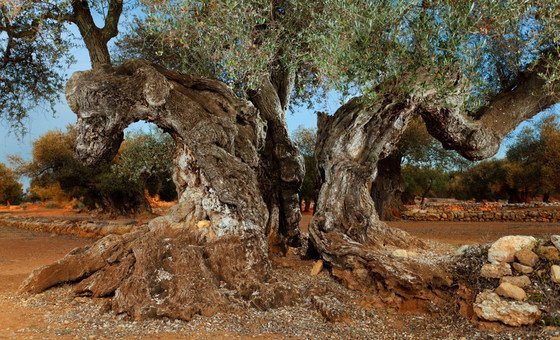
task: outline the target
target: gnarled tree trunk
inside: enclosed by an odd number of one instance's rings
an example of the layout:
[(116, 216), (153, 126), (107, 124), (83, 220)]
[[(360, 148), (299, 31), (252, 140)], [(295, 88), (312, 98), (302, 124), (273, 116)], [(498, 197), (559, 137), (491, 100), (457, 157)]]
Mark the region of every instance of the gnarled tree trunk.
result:
[(264, 308), (283, 304), (294, 291), (272, 283), (268, 256), (267, 233), (268, 210), (261, 191), (257, 174), (261, 167), (260, 152), (265, 145), (266, 124), (258, 110), (250, 103), (240, 99), (223, 83), (199, 77), (176, 74), (142, 61), (131, 61), (116, 69), (101, 69), (73, 74), (67, 86), (67, 100), (78, 117), (76, 153), (81, 159), (92, 164), (115, 154), (122, 139), (122, 131), (131, 123), (138, 120), (151, 121), (172, 135), (177, 146), (175, 179), (180, 195), (178, 204), (165, 216), (154, 219), (147, 226), (127, 235), (106, 237), (93, 245), (75, 251), (56, 263), (35, 271), (22, 286), (22, 291), (39, 292), (62, 282), (77, 282), (74, 289), (79, 294), (112, 298), (112, 308), (119, 313), (127, 313), (136, 318), (164, 316), (189, 320), (194, 314), (211, 314), (231, 307), (241, 298), (256, 306)]
[(265, 145), (261, 153), (261, 165), (259, 173), (259, 181), (264, 199), (267, 205), (270, 216), (268, 220), (267, 231), (269, 238), (269, 246), (272, 251), (284, 253), (288, 246), (296, 247), (300, 245), (300, 239), (299, 224), (301, 217), (298, 192), (302, 184), (305, 173), (303, 158), (298, 150), (289, 137), (286, 126), (285, 113), (293, 85), (292, 75), (287, 72), (273, 72), (271, 79), (264, 79), (261, 83), (260, 90), (250, 93), (250, 99), (267, 123)]
[(310, 238), (315, 249), (321, 257), (335, 267), (334, 273), (342, 278), (350, 276), (364, 289), (375, 288), (389, 289), (403, 296), (422, 296), (425, 287), (450, 282), (444, 270), (435, 264), (427, 246), (419, 240), (398, 229), (392, 229), (379, 220), (370, 191), (378, 170), (378, 162), (392, 151), (417, 106), (414, 102), (389, 97), (368, 108), (358, 99), (354, 99), (340, 108), (333, 116), (319, 114), (316, 155), (322, 183), (316, 211), (310, 226)]

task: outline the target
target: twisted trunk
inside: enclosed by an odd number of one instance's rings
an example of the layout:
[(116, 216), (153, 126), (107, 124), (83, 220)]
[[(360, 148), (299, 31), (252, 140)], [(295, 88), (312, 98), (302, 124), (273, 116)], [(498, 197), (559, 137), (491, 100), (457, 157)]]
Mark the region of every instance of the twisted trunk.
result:
[(335, 267), (334, 274), (343, 278), (353, 277), (351, 285), (367, 289), (378, 288), (389, 289), (404, 296), (422, 296), (427, 286), (448, 283), (447, 275), (435, 264), (427, 246), (419, 240), (400, 230), (391, 228), (379, 220), (373, 200), (370, 194), (372, 184), (377, 174), (379, 160), (391, 153), (417, 106), (413, 101), (389, 97), (368, 108), (358, 99), (354, 99), (340, 108), (333, 116), (319, 114), (318, 125), (318, 142), (316, 148), (316, 155), (322, 183), (315, 215), (310, 223), (310, 240), (321, 257)]
[(199, 77), (180, 75), (142, 61), (131, 61), (116, 69), (101, 69), (73, 74), (67, 86), (67, 100), (78, 117), (76, 152), (80, 159), (92, 164), (115, 154), (122, 139), (122, 131), (131, 123), (138, 120), (149, 120), (172, 135), (177, 145), (174, 177), (179, 193), (179, 202), (167, 215), (152, 220), (149, 225), (127, 235), (106, 237), (93, 245), (74, 251), (58, 262), (33, 272), (22, 287), (22, 291), (39, 292), (63, 282), (76, 282), (74, 289), (77, 294), (112, 298), (112, 308), (118, 313), (126, 313), (136, 318), (164, 316), (189, 320), (194, 314), (209, 314), (233, 308), (243, 300), (262, 309), (291, 302), (297, 292), (271, 280), (267, 241), (268, 210), (261, 191), (257, 174), (261, 166), (259, 151), (264, 148), (266, 123), (252, 104), (236, 97), (228, 87), (219, 82)]
[(292, 74), (275, 72), (273, 77), (262, 81), (259, 90), (250, 94), (250, 99), (266, 121), (267, 127), (265, 145), (261, 153), (261, 168), (259, 172), (259, 182), (270, 216), (267, 226), (267, 232), (269, 239), (269, 246), (273, 252), (285, 253), (288, 246), (296, 247), (300, 245), (300, 239), (299, 224), (301, 215), (298, 192), (302, 184), (305, 173), (303, 158), (298, 150), (289, 137), (285, 119), (285, 112), (293, 84)]
[(558, 58), (557, 54), (547, 55), (529, 70), (520, 73), (510, 87), (506, 88), (492, 98), (487, 106), (481, 108), (470, 116), (458, 109), (452, 108), (424, 107), (421, 114), (429, 133), (435, 138), (439, 140), (445, 148), (455, 150), (467, 159), (478, 160), (488, 158), (496, 154), (504, 137), (513, 130), (522, 122), (533, 117), (544, 110), (557, 103), (560, 99), (558, 92), (559, 86), (558, 81), (548, 84), (542, 75), (547, 69), (548, 58), (554, 60)]

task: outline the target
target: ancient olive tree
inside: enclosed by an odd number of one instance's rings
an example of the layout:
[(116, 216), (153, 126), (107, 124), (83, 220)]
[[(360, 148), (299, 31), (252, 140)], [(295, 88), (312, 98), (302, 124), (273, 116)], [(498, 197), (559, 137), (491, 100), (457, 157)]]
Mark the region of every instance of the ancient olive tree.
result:
[[(148, 61), (131, 60), (113, 68), (106, 44), (116, 33), (123, 2), (109, 0), (103, 29), (94, 25), (88, 1), (78, 0), (52, 10), (61, 16), (43, 15), (42, 20), (67, 20), (77, 25), (90, 53), (93, 70), (74, 74), (66, 86), (67, 103), (78, 116), (76, 154), (89, 165), (114, 156), (122, 140), (122, 132), (132, 121), (149, 120), (170, 134), (176, 143), (175, 180), (180, 196), (178, 205), (166, 216), (152, 220), (148, 226), (128, 235), (106, 237), (93, 245), (73, 252), (59, 262), (35, 272), (21, 289), (36, 293), (64, 281), (76, 281), (75, 290), (81, 294), (112, 297), (113, 310), (137, 317), (164, 316), (188, 319), (194, 314), (210, 314), (241, 300), (263, 309), (288, 303), (299, 292), (273, 277), (268, 254), (274, 244), (297, 244), (298, 191), (303, 173), (301, 157), (287, 136), (284, 116), (292, 94), (300, 98), (332, 88), (363, 93), (340, 107), (333, 115), (319, 114), (318, 141), (315, 150), (321, 184), (316, 213), (308, 230), (312, 251), (330, 264), (333, 274), (355, 288), (391, 291), (405, 297), (430, 297), (430, 290), (451, 282), (440, 259), (426, 244), (379, 221), (370, 193), (378, 168), (378, 161), (391, 153), (410, 120), (420, 113), (431, 135), (470, 159), (482, 159), (496, 152), (501, 139), (520, 122), (556, 102), (558, 7), (537, 2), (511, 1), (497, 4), (493, 1), (321, 1), (145, 1), (146, 12), (137, 22), (155, 62), (161, 60), (171, 71)], [(402, 258), (400, 248), (417, 255)], [(193, 73), (213, 76), (206, 79)]]

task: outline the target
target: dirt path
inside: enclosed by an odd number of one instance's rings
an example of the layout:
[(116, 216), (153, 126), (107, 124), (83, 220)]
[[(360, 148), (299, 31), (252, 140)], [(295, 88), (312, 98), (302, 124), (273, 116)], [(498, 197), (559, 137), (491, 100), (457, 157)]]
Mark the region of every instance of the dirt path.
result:
[(482, 243), (489, 243), (507, 235), (531, 235), (537, 237), (547, 238), (553, 234), (560, 234), (560, 223), (509, 222), (449, 222), (400, 221), (396, 222), (388, 222), (390, 226), (402, 229), (421, 238), (434, 240), (455, 245)]
[(89, 239), (33, 232), (14, 228), (0, 227), (0, 338), (21, 337), (32, 337), (38, 335), (28, 332), (16, 332), (25, 328), (30, 330), (46, 326), (43, 314), (36, 310), (25, 308), (11, 299), (19, 286), (32, 270), (39, 267), (53, 262), (59, 259), (75, 248), (93, 242)]
[[(326, 323), (319, 314), (308, 307), (291, 307), (270, 311), (250, 311), (237, 315), (219, 315), (209, 318), (200, 317), (188, 323), (169, 320), (156, 320), (136, 322), (103, 311), (103, 301), (84, 298), (73, 298), (68, 287), (60, 287), (35, 296), (25, 297), (16, 294), (17, 288), (29, 273), (37, 267), (54, 262), (76, 247), (92, 243), (92, 239), (50, 234), (0, 226), (0, 338), (34, 339), (85, 338), (157, 338), (164, 339), (187, 338), (282, 338), (286, 337), (319, 338), (393, 338), (397, 339), (438, 338), (458, 338), (463, 335), (474, 338), (482, 335), (468, 321), (450, 316), (446, 319), (417, 315), (404, 316), (386, 308), (376, 309), (362, 297), (344, 289), (325, 272), (314, 278), (309, 276), (311, 261), (294, 261), (295, 267), (280, 269), (295, 280), (319, 280), (322, 287), (329, 287), (340, 299), (362, 301), (354, 307), (351, 323)], [(503, 235), (512, 233), (541, 235), (560, 232), (559, 225), (507, 225), (407, 222), (391, 223), (423, 238), (432, 238), (457, 244), (481, 242), (488, 242)], [(304, 224), (310, 217), (305, 215)]]

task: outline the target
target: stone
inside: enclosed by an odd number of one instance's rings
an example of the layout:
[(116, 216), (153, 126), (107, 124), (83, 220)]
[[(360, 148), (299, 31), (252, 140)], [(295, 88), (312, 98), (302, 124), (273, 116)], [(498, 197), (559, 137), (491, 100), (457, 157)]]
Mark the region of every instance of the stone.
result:
[(556, 249), (560, 251), (560, 235), (552, 235), (551, 237), (551, 241), (556, 248)]
[(392, 256), (394, 257), (401, 258), (405, 258), (417, 256), (417, 253), (412, 251), (410, 251), (403, 249), (397, 249), (392, 252)]
[(463, 245), (461, 246), (455, 250), (455, 255), (460, 256), (464, 255), (464, 254), (474, 246), (471, 245)]
[(495, 291), (497, 294), (503, 297), (511, 298), (519, 301), (523, 301), (527, 299), (527, 295), (525, 291), (521, 288), (510, 283), (504, 282), (499, 285), (499, 286)]
[(310, 273), (310, 275), (315, 276), (319, 274), (322, 270), (323, 269), (324, 261), (323, 260), (319, 260), (315, 262)]
[(515, 257), (519, 263), (520, 263), (527, 266), (534, 267), (538, 261), (539, 259), (538, 255), (533, 252), (533, 251), (527, 249), (523, 249), (515, 253)]
[(527, 236), (517, 235), (515, 236), (505, 236), (499, 239), (493, 243), (488, 252), (488, 261), (492, 263), (505, 262), (513, 262), (515, 258), (515, 253), (520, 250), (525, 249), (532, 250), (535, 246), (537, 244), (537, 240), (531, 236)]
[(500, 279), (500, 284), (505, 283), (509, 283), (518, 287), (523, 288), (527, 287), (527, 286), (531, 285), (531, 281), (529, 277), (525, 275), (521, 275), (523, 276), (505, 276)]
[(504, 263), (492, 264), (484, 264), (481, 269), (481, 276), (487, 278), (500, 278), (507, 275), (512, 275), (512, 271), (509, 263), (502, 262)]
[(541, 314), (540, 310), (537, 307), (526, 302), (512, 301), (504, 300), (497, 294), (490, 290), (485, 290), (477, 295), (473, 308), (477, 316), (482, 319), (489, 321), (499, 321), (507, 325), (512, 326), (532, 325), (540, 318)]
[(211, 221), (207, 220), (202, 220), (197, 222), (197, 226), (199, 229), (203, 229), (207, 228), (211, 226)]
[(560, 260), (560, 251), (554, 246), (542, 246), (537, 249), (537, 253), (543, 258), (550, 261), (555, 261)]
[(524, 274), (528, 274), (533, 272), (533, 268), (528, 266), (523, 265), (519, 263), (513, 263), (513, 267), (516, 271)]
[(560, 266), (556, 265), (552, 265), (551, 268), (551, 277), (552, 281), (556, 283), (560, 283)]

